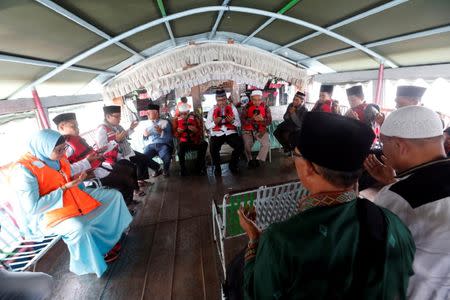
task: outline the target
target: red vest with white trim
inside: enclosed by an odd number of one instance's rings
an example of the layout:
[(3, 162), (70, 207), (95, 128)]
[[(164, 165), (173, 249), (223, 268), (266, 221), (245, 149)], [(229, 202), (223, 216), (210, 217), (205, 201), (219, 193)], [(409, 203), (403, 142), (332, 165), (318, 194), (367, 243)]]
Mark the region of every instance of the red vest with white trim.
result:
[(235, 126), (227, 120), (226, 119), (227, 116), (234, 118), (234, 114), (231, 105), (228, 105), (223, 108), (222, 108), (218, 106), (215, 107), (213, 113), (213, 118), (214, 120), (219, 117), (222, 117), (222, 121), (211, 130), (216, 131), (221, 131), (222, 126), (225, 125), (225, 127), (229, 130), (237, 130), (236, 126)]
[[(111, 151), (103, 153), (103, 157), (106, 159), (103, 161), (112, 165), (117, 161), (117, 159), (119, 151), (119, 147), (117, 144)], [(104, 128), (107, 134), (107, 142), (116, 141), (116, 132), (108, 126), (104, 125), (106, 124), (102, 124), (98, 127)]]
[[(90, 154), (92, 153), (96, 153), (94, 149), (90, 146), (87, 143), (84, 139), (79, 136), (75, 136), (69, 135), (65, 137), (66, 139), (66, 143), (72, 148), (74, 152), (73, 153), (68, 159), (70, 163), (74, 163), (84, 159), (85, 158)], [(97, 160), (90, 162), (91, 166), (93, 169), (99, 167), (103, 161)]]
[(180, 141), (181, 142), (195, 142), (196, 138), (196, 133), (192, 132), (189, 131), (188, 126), (197, 126), (196, 118), (193, 114), (189, 114), (187, 118), (186, 119), (180, 116), (177, 119), (177, 128), (183, 130), (183, 132), (177, 134)]
[[(265, 105), (266, 104), (262, 103), (258, 106), (255, 105), (251, 103), (249, 107), (247, 109), (247, 120), (243, 125), (242, 129), (246, 131), (252, 131), (265, 132), (266, 130), (266, 120), (265, 122), (266, 114)], [(253, 119), (254, 116), (258, 114), (262, 116), (264, 120), (262, 121), (258, 121), (258, 122)], [(259, 113), (255, 113), (258, 112), (259, 110)]]

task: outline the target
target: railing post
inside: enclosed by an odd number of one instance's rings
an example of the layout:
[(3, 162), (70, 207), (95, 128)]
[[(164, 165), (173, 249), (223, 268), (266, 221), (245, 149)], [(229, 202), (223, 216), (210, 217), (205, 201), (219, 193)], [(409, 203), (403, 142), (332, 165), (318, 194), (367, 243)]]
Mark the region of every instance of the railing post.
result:
[(382, 63), (380, 63), (378, 74), (377, 85), (376, 89), (375, 104), (379, 105), (380, 107), (383, 105), (381, 97), (383, 89), (384, 75), (384, 64)]
[(38, 119), (42, 129), (50, 129), (48, 117), (43, 107), (39, 96), (36, 89), (33, 88), (32, 90), (32, 94), (35, 106), (37, 110)]

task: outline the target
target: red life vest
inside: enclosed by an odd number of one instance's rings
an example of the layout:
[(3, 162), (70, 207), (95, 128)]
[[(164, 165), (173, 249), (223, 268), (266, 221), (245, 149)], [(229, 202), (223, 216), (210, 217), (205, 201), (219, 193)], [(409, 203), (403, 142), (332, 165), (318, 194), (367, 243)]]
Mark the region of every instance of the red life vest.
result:
[[(84, 139), (79, 136), (75, 136), (70, 135), (66, 136), (66, 143), (72, 148), (74, 152), (73, 153), (68, 159), (70, 163), (74, 163), (79, 161), (85, 158), (90, 154), (92, 153), (96, 153), (94, 149), (90, 146), (87, 143)], [(94, 169), (100, 166), (102, 162), (103, 161), (97, 160), (90, 162), (92, 169)]]
[[(119, 151), (119, 147), (117, 144), (112, 150), (103, 154), (104, 159), (106, 159), (103, 161), (112, 165), (117, 161), (117, 159)], [(115, 141), (116, 139), (116, 134), (114, 130), (108, 126), (104, 124), (100, 124), (99, 128), (104, 128), (107, 134), (107, 140), (108, 142)]]
[(339, 111), (338, 102), (335, 100), (330, 100), (320, 101), (321, 100), (317, 101), (312, 111), (326, 112), (331, 113), (339, 113)]
[[(22, 165), (30, 171), (35, 177), (37, 181), (39, 189), (39, 196), (41, 197), (61, 187), (72, 180), (70, 163), (65, 157), (60, 160), (60, 172), (46, 165), (33, 155), (28, 153), (17, 162)], [(63, 207), (45, 213), (44, 217), (47, 227), (52, 227), (67, 219), (87, 214), (102, 204), (76, 186), (65, 190), (63, 193)], [(40, 161), (40, 165), (36, 163)]]
[(366, 102), (361, 104), (351, 109), (352, 110), (357, 114), (360, 121), (364, 123), (366, 122), (365, 119), (365, 110), (367, 106)]
[(186, 119), (180, 116), (177, 119), (177, 128), (183, 130), (183, 132), (179, 133), (178, 134), (178, 135), (180, 142), (195, 142), (195, 139), (196, 133), (188, 131), (188, 126), (197, 126), (196, 118), (193, 114), (189, 114)]
[(250, 103), (250, 105), (247, 109), (247, 122), (245, 122), (242, 128), (243, 130), (248, 131), (252, 131), (265, 132), (266, 130), (266, 124), (265, 120), (259, 122), (254, 121), (253, 118), (255, 115), (255, 111), (259, 111), (259, 115), (260, 115), (265, 119), (266, 115), (265, 104), (261, 103), (259, 106), (253, 105), (255, 104)]
[(230, 117), (234, 118), (234, 114), (231, 105), (227, 105), (223, 110), (218, 106), (215, 107), (213, 113), (213, 119), (215, 119), (219, 117), (222, 117), (222, 122), (215, 126), (212, 130), (215, 131), (222, 131), (221, 127), (224, 125), (229, 130), (236, 130), (236, 126), (235, 126), (227, 120), (226, 121), (226, 117), (230, 116)]

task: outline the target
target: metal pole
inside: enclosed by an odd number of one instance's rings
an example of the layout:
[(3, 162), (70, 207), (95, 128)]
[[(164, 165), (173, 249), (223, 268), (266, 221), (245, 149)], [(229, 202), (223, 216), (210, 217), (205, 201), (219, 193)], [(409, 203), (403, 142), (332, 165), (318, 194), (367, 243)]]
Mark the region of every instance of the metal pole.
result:
[(32, 89), (32, 94), (33, 98), (38, 114), (38, 118), (41, 125), (43, 129), (48, 129), (50, 128), (48, 119), (46, 114), (45, 113), (41, 103), (41, 101), (37, 92), (36, 89)]
[(377, 86), (375, 100), (375, 104), (382, 106), (381, 105), (381, 94), (383, 89), (384, 73), (384, 65), (382, 62), (379, 67), (377, 83)]

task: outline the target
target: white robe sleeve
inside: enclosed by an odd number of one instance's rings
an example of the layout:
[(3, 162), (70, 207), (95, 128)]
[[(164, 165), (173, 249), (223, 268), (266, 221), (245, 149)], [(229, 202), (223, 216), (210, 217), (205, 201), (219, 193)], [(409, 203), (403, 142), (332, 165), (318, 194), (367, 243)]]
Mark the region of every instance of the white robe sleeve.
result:
[(235, 106), (233, 105), (232, 104), (232, 109), (234, 116), (234, 120), (233, 125), (237, 127), (241, 127), (241, 123), (240, 119), (239, 114)]
[(71, 164), (71, 175), (74, 176), (90, 169), (91, 169), (91, 165), (87, 158), (84, 159), (79, 161)]
[(108, 138), (107, 133), (103, 126), (101, 126), (96, 130), (95, 134), (96, 144), (99, 149), (107, 145), (108, 143)]
[(215, 127), (216, 124), (214, 123), (213, 116), (214, 106), (213, 108), (209, 110), (205, 124), (205, 127), (209, 130), (210, 130)]

